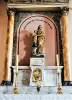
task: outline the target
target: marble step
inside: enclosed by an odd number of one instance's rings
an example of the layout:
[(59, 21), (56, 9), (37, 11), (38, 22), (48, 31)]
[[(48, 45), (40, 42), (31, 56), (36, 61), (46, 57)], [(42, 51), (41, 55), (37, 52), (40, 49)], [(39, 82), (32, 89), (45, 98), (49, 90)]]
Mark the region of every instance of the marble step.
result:
[[(18, 89), (19, 94), (38, 94), (37, 89), (37, 87), (31, 87), (24, 86), (20, 87), (17, 87)], [(39, 94), (56, 94), (57, 92), (57, 88), (59, 87), (52, 87), (48, 86), (50, 87), (41, 87), (40, 90)], [(14, 87), (12, 86), (0, 86), (0, 94), (13, 94), (13, 91)], [(72, 94), (72, 86), (62, 86), (61, 89), (62, 87), (63, 94)]]

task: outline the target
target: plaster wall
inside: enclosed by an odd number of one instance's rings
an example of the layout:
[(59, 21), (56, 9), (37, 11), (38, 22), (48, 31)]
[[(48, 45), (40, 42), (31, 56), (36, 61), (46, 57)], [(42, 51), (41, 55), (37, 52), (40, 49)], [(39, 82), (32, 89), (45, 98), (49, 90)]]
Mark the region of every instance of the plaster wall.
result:
[(4, 67), (5, 53), (5, 47), (6, 41), (7, 27), (7, 18), (6, 7), (6, 3), (5, 3), (1, 0), (0, 1), (0, 84), (3, 78), (4, 72)]

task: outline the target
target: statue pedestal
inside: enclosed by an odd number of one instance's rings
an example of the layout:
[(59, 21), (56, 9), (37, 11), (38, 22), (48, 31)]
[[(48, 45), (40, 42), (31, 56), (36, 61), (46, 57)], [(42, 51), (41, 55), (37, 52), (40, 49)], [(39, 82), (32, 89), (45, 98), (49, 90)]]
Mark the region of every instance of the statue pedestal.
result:
[(44, 57), (33, 57), (31, 58), (30, 59), (30, 67), (33, 66), (41, 66), (39, 67), (44, 66)]
[[(35, 68), (40, 68), (42, 70), (42, 86), (57, 86), (57, 71), (56, 70), (57, 69), (57, 66), (30, 66), (30, 67), (29, 66), (19, 66), (19, 71), (18, 71), (18, 86), (36, 86), (37, 85), (32, 82), (32, 73)], [(15, 66), (13, 66), (13, 72), (14, 72), (14, 80), (13, 80), (13, 85), (15, 85), (15, 72), (16, 72), (16, 67)], [(60, 66), (60, 71), (61, 71), (61, 69), (63, 68), (63, 66)], [(61, 82), (61, 78), (60, 78), (60, 82)], [(30, 68), (31, 67), (31, 69)], [(32, 70), (32, 71), (31, 71)]]

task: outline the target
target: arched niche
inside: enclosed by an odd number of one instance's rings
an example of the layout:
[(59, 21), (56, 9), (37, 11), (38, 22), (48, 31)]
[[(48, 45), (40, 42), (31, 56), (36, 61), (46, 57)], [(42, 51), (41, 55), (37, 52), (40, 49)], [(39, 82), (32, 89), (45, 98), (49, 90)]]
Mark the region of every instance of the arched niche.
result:
[(57, 27), (54, 21), (49, 17), (45, 15), (38, 14), (34, 14), (34, 15), (29, 16), (23, 19), (18, 28), (17, 34), (19, 38), (19, 65), (22, 66), (26, 65), (28, 66), (30, 65), (30, 61), (32, 50), (32, 45), (33, 39), (32, 35), (35, 29), (36, 30), (39, 24), (40, 25), (42, 26), (42, 28), (45, 38), (44, 52), (45, 56), (44, 59), (45, 57), (45, 65), (48, 66), (55, 66), (56, 64), (56, 53), (58, 53), (59, 44), (58, 39), (59, 41), (58, 36), (58, 32)]

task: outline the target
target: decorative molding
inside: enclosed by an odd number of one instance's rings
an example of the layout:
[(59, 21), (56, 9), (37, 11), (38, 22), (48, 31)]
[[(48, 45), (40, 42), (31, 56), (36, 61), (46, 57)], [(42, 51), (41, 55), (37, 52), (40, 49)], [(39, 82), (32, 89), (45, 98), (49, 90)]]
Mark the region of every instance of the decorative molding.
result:
[[(58, 7), (62, 7), (60, 8), (64, 7), (68, 7), (69, 5), (69, 3), (56, 3), (52, 4), (54, 3), (42, 4), (16, 4), (12, 3), (14, 4), (11, 3), (7, 4), (7, 7), (11, 9), (12, 8), (16, 8), (18, 10), (23, 9), (23, 11), (28, 10), (28, 12), (31, 8), (33, 12), (33, 8), (36, 9), (40, 8), (38, 9), (42, 8), (40, 9), (44, 8), (48, 8), (48, 9), (52, 7), (54, 8)], [(53, 9), (52, 8), (52, 10), (53, 10)]]
[(69, 13), (69, 8), (67, 7), (63, 7), (62, 10), (62, 15), (68, 15)]
[(23, 4), (28, 3), (34, 3), (32, 4), (38, 3), (42, 4), (43, 3), (50, 3), (48, 2), (57, 3), (66, 3), (67, 2), (68, 4), (69, 0), (8, 0), (8, 3), (25, 3)]
[(7, 8), (7, 14), (9, 19), (10, 16), (14, 16), (16, 11), (16, 9), (14, 8), (10, 8), (12, 9)]

